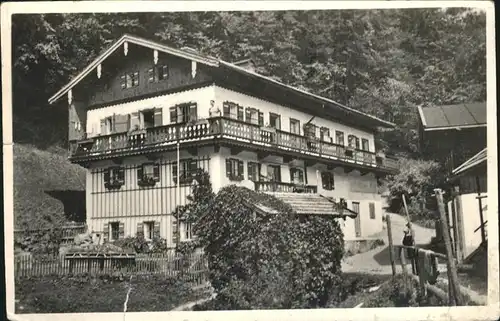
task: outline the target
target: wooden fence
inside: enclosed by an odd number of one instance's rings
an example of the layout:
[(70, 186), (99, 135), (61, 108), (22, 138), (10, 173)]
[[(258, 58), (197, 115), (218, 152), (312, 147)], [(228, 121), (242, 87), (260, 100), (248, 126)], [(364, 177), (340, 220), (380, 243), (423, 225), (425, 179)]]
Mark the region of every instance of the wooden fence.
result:
[(97, 258), (96, 257), (90, 258), (85, 257), (77, 260), (71, 259), (64, 255), (24, 255), (16, 255), (14, 259), (15, 273), (16, 278), (23, 277), (40, 277), (52, 275), (79, 275), (84, 274), (107, 275), (111, 275), (118, 272), (128, 275), (162, 275), (172, 277), (181, 277), (187, 281), (201, 284), (207, 280), (206, 276), (208, 269), (206, 257), (202, 254), (181, 255), (177, 254), (144, 254), (132, 255), (123, 260), (124, 256), (118, 259), (113, 257)]

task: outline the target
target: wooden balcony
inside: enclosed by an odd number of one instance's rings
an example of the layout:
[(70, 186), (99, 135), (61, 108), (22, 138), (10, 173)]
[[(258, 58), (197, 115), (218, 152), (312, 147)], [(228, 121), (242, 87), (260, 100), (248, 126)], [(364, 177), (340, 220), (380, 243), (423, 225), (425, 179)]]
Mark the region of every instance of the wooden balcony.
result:
[(377, 169), (388, 173), (393, 172), (397, 169), (397, 160), (388, 157), (380, 158), (373, 152), (356, 149), (351, 149), (344, 146), (283, 131), (266, 128), (236, 120), (222, 117), (217, 117), (194, 124), (176, 124), (151, 128), (135, 133), (121, 133), (99, 136), (79, 142), (71, 151), (71, 160), (76, 163), (88, 162), (94, 160), (163, 151), (175, 149), (177, 143), (187, 146), (199, 146), (213, 144), (223, 144), (234, 145), (257, 151), (265, 151), (279, 155), (290, 155), (296, 158), (306, 159), (310, 158), (320, 161), (325, 161), (353, 167), (365, 167), (365, 169)]
[(255, 190), (261, 192), (275, 192), (298, 193), (317, 193), (317, 186), (313, 185), (303, 185), (291, 183), (278, 182), (266, 181), (256, 181), (255, 184)]

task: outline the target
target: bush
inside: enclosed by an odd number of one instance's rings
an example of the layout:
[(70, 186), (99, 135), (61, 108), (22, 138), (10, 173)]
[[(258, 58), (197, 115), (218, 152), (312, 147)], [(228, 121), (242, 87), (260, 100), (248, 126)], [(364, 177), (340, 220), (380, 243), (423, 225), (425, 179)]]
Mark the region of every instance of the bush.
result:
[[(269, 195), (255, 192), (242, 187), (230, 186), (222, 188), (216, 196), (211, 193), (211, 188), (201, 185), (192, 192), (197, 196), (184, 217), (194, 223), (193, 229), (197, 237), (197, 246), (203, 247), (208, 259), (211, 283), (217, 294), (216, 302), (210, 304), (218, 309), (261, 309), (272, 308), (276, 309), (321, 307), (325, 306), (331, 294), (331, 289), (340, 283), (341, 261), (344, 251), (343, 234), (336, 220), (330, 217), (296, 215), (290, 206)], [(262, 204), (275, 210), (276, 214), (256, 214), (247, 204)]]
[(444, 181), (444, 174), (440, 165), (433, 161), (429, 161), (401, 158), (399, 162), (400, 171), (396, 174), (387, 178), (387, 185), (392, 199), (400, 200), (404, 194), (407, 202), (408, 211), (412, 220), (416, 220), (429, 221), (435, 219), (435, 209), (432, 208), (431, 196), (433, 189), (441, 185)]

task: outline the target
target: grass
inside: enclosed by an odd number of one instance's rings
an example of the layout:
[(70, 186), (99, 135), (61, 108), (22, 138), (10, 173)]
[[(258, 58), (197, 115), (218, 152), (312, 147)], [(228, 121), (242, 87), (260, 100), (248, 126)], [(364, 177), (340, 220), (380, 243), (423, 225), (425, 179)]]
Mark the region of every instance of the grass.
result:
[(27, 278), (16, 281), (16, 304), (15, 309), (17, 313), (77, 313), (100, 312), (123, 312), (123, 306), (128, 289), (132, 287), (127, 305), (127, 311), (134, 312), (159, 311), (168, 311), (184, 303), (206, 297), (202, 291), (193, 291), (188, 284), (162, 276), (134, 276), (132, 280), (115, 277), (96, 278), (82, 277), (62, 277), (53, 276), (40, 278)]
[(56, 148), (49, 151), (43, 151), (31, 146), (15, 144), (13, 148), (14, 164), (14, 222), (16, 228), (49, 228), (66, 222), (63, 203), (59, 200), (48, 195), (48, 191), (83, 191), (85, 187), (85, 169), (77, 165), (71, 164), (67, 159), (67, 154), (65, 150)]

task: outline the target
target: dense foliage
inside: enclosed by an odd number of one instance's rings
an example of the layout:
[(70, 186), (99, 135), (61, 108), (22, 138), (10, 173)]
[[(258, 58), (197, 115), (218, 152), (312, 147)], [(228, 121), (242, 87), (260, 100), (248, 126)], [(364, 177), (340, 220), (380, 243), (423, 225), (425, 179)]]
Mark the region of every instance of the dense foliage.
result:
[(110, 44), (124, 34), (128, 33), (160, 41), (176, 47), (189, 46), (211, 55), (230, 61), (249, 56), (255, 60), (259, 72), (289, 84), (335, 100), (396, 123), (396, 130), (380, 134), (378, 144), (382, 147), (414, 156), (418, 154), (417, 141), (417, 114), (415, 106), (448, 104), (466, 101), (484, 101), (486, 90), (485, 13), (464, 8), (442, 9), (425, 9), (244, 12), (175, 12), (161, 13), (17, 15), (13, 17), (13, 61), (14, 137), (16, 142), (29, 142), (44, 147), (55, 144), (65, 145), (67, 112), (64, 102), (47, 112), (47, 99)]
[[(288, 205), (271, 196), (233, 185), (222, 188), (215, 196), (211, 191), (211, 185), (202, 183), (195, 185), (192, 202), (189, 211), (184, 211), (184, 218), (194, 223), (193, 229), (196, 236), (196, 246), (203, 247), (208, 259), (211, 283), (217, 294), (215, 305), (220, 309), (298, 308), (325, 306), (335, 285), (339, 283), (341, 271), (340, 265), (344, 250), (343, 235), (338, 223), (332, 217), (302, 216), (296, 215)], [(248, 204), (258, 204), (275, 209), (276, 214), (256, 214)], [(204, 173), (202, 177), (209, 177)]]
[(444, 182), (445, 174), (440, 165), (436, 162), (402, 158), (399, 161), (399, 168), (405, 169), (390, 177), (387, 181), (387, 187), (392, 198), (396, 199), (400, 199), (402, 195), (405, 195), (407, 201), (408, 211), (411, 217), (416, 220), (433, 218), (434, 213), (430, 206), (433, 192), (433, 188)]

